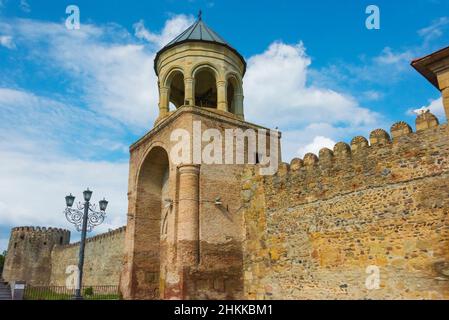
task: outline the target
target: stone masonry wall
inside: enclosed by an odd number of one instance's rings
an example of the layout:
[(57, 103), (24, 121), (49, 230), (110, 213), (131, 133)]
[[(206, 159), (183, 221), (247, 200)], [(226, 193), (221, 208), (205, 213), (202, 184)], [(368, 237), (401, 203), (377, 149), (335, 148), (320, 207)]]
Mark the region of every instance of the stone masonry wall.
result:
[[(123, 264), (123, 251), (126, 227), (122, 227), (113, 231), (96, 236), (87, 239), (85, 250), (85, 258), (83, 282), (87, 286), (104, 285), (118, 285)], [(71, 274), (66, 274), (67, 267), (71, 265), (77, 265), (78, 261), (79, 246), (79, 242), (77, 243), (55, 247), (51, 256), (51, 285), (65, 286), (67, 277)]]
[[(449, 133), (447, 125), (438, 125), (438, 120), (429, 112), (418, 117), (416, 124), (417, 132), (413, 133), (411, 127), (403, 122), (396, 123), (391, 130), (392, 139), (384, 130), (374, 130), (370, 137), (371, 146), (364, 137), (355, 137), (350, 146), (339, 142), (333, 150), (322, 149), (319, 157), (309, 153), (304, 159), (294, 159), (290, 165), (282, 164), (277, 175), (270, 177), (257, 176), (254, 168), (248, 168), (242, 179), (242, 197), (245, 203), (244, 278), (244, 295), (250, 299), (449, 299)], [(376, 266), (380, 273), (380, 288), (371, 290), (365, 286), (368, 266)]]
[(56, 247), (70, 243), (70, 232), (66, 230), (56, 228), (34, 227), (17, 227), (12, 229), (4, 268), (2, 276), (7, 282), (20, 281), (25, 281), (30, 284), (37, 285), (46, 285), (50, 282), (51, 264), (51, 253), (54, 247)]

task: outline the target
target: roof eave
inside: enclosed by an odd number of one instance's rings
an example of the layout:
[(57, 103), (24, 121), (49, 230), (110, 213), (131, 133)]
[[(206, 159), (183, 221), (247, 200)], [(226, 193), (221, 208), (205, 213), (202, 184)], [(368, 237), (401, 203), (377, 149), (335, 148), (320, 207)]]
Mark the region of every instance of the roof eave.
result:
[(157, 69), (157, 63), (161, 55), (168, 50), (177, 46), (180, 45), (187, 43), (207, 43), (216, 45), (220, 45), (227, 48), (239, 57), (243, 64), (243, 76), (244, 76), (246, 72), (247, 64), (245, 60), (241, 54), (235, 49), (229, 45), (228, 44), (220, 43), (213, 41), (200, 40), (192, 39), (187, 39), (182, 41), (174, 43), (163, 48), (157, 53), (155, 58), (154, 61), (154, 70), (157, 76), (159, 76)]
[(449, 57), (449, 47), (445, 47), (431, 54), (421, 58), (416, 59), (411, 62), (411, 66), (427, 79), (427, 80), (439, 90), (440, 90), (437, 75), (435, 71), (433, 66), (438, 62)]

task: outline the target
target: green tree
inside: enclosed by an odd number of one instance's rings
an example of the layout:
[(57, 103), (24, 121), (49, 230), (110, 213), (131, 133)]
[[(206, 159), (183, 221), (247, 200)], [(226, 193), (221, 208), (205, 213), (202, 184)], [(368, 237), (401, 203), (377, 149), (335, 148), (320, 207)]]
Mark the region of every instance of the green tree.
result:
[(6, 255), (6, 251), (5, 251), (1, 254), (0, 255), (0, 275), (2, 274), (4, 263)]

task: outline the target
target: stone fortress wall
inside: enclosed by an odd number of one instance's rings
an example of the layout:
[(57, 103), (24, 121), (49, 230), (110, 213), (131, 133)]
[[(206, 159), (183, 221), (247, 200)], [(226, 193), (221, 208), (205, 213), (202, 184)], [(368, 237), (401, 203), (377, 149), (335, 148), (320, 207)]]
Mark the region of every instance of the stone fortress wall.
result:
[[(112, 285), (118, 285), (123, 262), (123, 256), (124, 242), (126, 227), (122, 227), (115, 230), (92, 237), (86, 240), (83, 282), (87, 285), (91, 286)], [(78, 262), (79, 248), (79, 242), (63, 246), (56, 246), (52, 252), (51, 261), (52, 259), (52, 265), (50, 285), (62, 286), (66, 285), (66, 280), (69, 274), (67, 274), (67, 267), (71, 265), (77, 266)]]
[[(447, 124), (439, 125), (438, 120), (430, 113), (425, 113), (416, 118), (416, 133), (403, 121), (391, 126), (391, 136), (383, 130), (374, 130), (370, 136), (370, 145), (364, 137), (354, 137), (350, 146), (339, 142), (333, 150), (322, 149), (318, 156), (308, 153), (303, 160), (295, 159), (289, 164), (282, 164), (277, 175), (270, 177), (258, 176), (254, 168), (249, 168), (243, 177), (242, 197), (245, 202), (244, 281), (245, 297), (252, 299), (449, 299), (449, 131)], [(380, 272), (380, 288), (372, 290), (373, 286), (366, 284), (370, 265)]]
[(70, 232), (66, 230), (54, 228), (26, 227), (17, 227), (12, 229), (6, 257), (5, 264), (2, 276), (6, 281), (13, 281), (17, 280), (24, 281), (38, 285), (46, 285), (50, 283), (51, 269), (51, 254), (54, 247), (68, 244), (70, 240)]
[[(45, 286), (49, 285), (60, 286), (65, 286), (70, 273), (66, 273), (68, 267), (72, 265), (77, 266), (79, 249), (79, 242), (70, 244), (70, 232), (62, 229), (33, 227), (17, 227), (12, 230), (2, 278), (9, 282), (16, 281), (25, 281), (29, 284), (37, 286)], [(86, 255), (84, 269), (84, 283), (89, 286), (104, 285), (118, 285), (123, 259), (123, 247), (126, 228), (122, 227), (115, 230), (86, 239)]]

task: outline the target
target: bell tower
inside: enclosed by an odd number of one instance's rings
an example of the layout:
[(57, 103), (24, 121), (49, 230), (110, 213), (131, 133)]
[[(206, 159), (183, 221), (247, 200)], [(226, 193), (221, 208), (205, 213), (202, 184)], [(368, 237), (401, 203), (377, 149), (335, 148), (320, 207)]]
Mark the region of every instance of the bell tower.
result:
[(156, 123), (158, 123), (182, 106), (192, 106), (211, 109), (244, 120), (242, 80), (246, 70), (246, 62), (239, 52), (232, 47), (221, 37), (204, 23), (200, 12), (196, 22), (158, 52), (154, 62), (154, 68), (159, 80), (159, 116)]
[[(196, 22), (157, 53), (154, 63), (154, 69), (158, 77), (159, 101), (159, 114), (152, 129), (130, 147), (130, 163), (128, 195), (128, 212), (125, 245), (125, 255), (120, 287), (124, 298), (133, 299), (239, 299), (243, 297), (243, 245), (245, 234), (243, 227), (241, 185), (241, 175), (247, 165), (255, 165), (258, 154), (251, 146), (261, 141), (252, 134), (261, 130), (271, 137), (269, 129), (244, 121), (243, 94), (242, 82), (246, 69), (246, 63), (242, 55), (205, 24), (200, 14)], [(178, 145), (187, 138), (185, 155), (180, 162), (173, 159), (179, 154)], [(267, 148), (278, 144), (281, 135), (276, 134), (276, 143), (263, 144)], [(236, 161), (240, 154), (243, 161)], [(270, 156), (275, 153), (270, 148)]]

